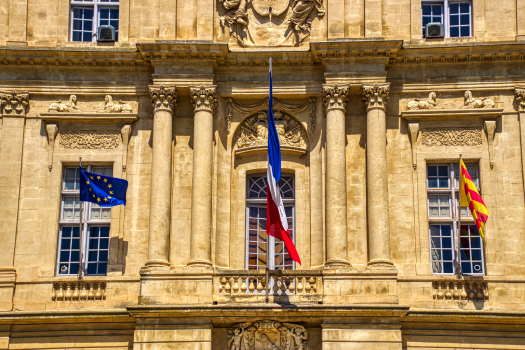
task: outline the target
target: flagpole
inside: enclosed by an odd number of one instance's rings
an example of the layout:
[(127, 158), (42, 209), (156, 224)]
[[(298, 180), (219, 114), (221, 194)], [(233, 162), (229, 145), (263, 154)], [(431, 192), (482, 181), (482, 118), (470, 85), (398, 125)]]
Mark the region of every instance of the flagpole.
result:
[[(267, 235), (267, 239), (266, 260), (266, 283), (265, 287), (266, 293), (266, 303), (269, 303), (269, 286), (270, 282), (269, 280), (270, 258), (269, 252), (270, 248), (270, 237), (271, 236)], [(269, 63), (269, 67), (270, 79), (271, 79), (272, 67), (272, 59), (270, 56)], [(269, 99), (273, 98), (271, 92), (272, 87), (271, 84), (271, 80), (270, 81), (270, 88)], [(268, 114), (268, 118), (272, 117), (273, 119), (273, 111), (269, 111)], [(269, 100), (269, 106), (272, 106), (272, 101)], [(271, 189), (267, 188), (267, 192)], [(268, 180), (267, 178), (267, 182), (268, 184)], [(268, 146), (269, 148), (269, 143)]]
[[(79, 225), (79, 249), (80, 247), (79, 256), (79, 257), (78, 280), (82, 280), (83, 276), (82, 275), (82, 261), (83, 239), (82, 235), (83, 229), (82, 217), (83, 211), (83, 200), (82, 202), (81, 197), (79, 194), (80, 206), (80, 213), (79, 218), (80, 216)], [(82, 157), (79, 157), (80, 163), (79, 169), (83, 168), (82, 167)], [(79, 174), (79, 179), (81, 178), (81, 174)], [(79, 190), (80, 192), (80, 187)]]
[(461, 196), (462, 190), (461, 186), (462, 172), (462, 154), (460, 154), (459, 167), (459, 181), (458, 190), (459, 188), (458, 197), (458, 228), (456, 234), (456, 273), (458, 277), (459, 278), (460, 278), (462, 274), (461, 270), (460, 259), (460, 249), (459, 245), (460, 243), (461, 221)]

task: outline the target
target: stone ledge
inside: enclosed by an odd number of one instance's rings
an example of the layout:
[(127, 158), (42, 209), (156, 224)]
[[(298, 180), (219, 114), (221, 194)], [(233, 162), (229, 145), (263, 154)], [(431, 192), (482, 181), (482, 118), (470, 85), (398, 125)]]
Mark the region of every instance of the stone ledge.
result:
[(103, 121), (115, 121), (132, 122), (138, 120), (138, 115), (130, 113), (105, 113), (87, 112), (85, 113), (40, 113), (39, 116), (41, 119), (50, 122), (75, 122), (84, 121), (92, 122)]
[(503, 111), (503, 108), (481, 108), (477, 109), (443, 109), (419, 110), (401, 111), (402, 118), (410, 121), (414, 121), (422, 119), (430, 120), (439, 119), (454, 119), (462, 118), (460, 119), (481, 118), (495, 118), (502, 115)]

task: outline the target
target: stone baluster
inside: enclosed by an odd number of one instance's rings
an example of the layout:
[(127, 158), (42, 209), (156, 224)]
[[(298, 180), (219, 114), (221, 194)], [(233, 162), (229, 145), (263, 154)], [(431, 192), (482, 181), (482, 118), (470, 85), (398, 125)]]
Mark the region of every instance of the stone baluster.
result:
[(466, 283), (462, 283), (461, 286), (461, 292), (460, 297), (461, 295), (461, 300), (466, 300), (468, 296), (466, 290)]
[(63, 285), (62, 283), (58, 283), (58, 287), (59, 289), (57, 295), (57, 301), (63, 301), (64, 296), (63, 289)]
[(294, 295), (295, 293), (295, 289), (294, 278), (292, 277), (290, 277), (290, 284), (288, 288), (289, 292), (290, 295)]
[(229, 278), (227, 278), (226, 284), (225, 288), (226, 294), (231, 294), (231, 290), (232, 290), (230, 281), (232, 280)]
[(217, 101), (216, 86), (201, 86), (197, 88), (190, 88), (194, 113), (193, 164), (192, 185), (191, 224), (190, 265), (210, 268), (212, 264), (211, 259), (212, 202), (213, 143), (214, 117), (216, 113)]
[(80, 295), (80, 300), (87, 300), (88, 295), (87, 294), (86, 287), (85, 283), (81, 282), (81, 290), (82, 288)]
[(93, 283), (89, 283), (89, 287), (88, 298), (90, 300), (94, 300), (95, 293), (94, 292), (94, 287)]
[(373, 85), (363, 85), (362, 90), (363, 100), (366, 106), (367, 132), (366, 150), (367, 160), (366, 168), (367, 180), (367, 215), (369, 255), (368, 267), (392, 268), (390, 248), (389, 207), (386, 138), (386, 107), (389, 91), (389, 84), (375, 84)]
[(346, 158), (345, 146), (346, 142), (345, 135), (345, 108), (347, 100), (348, 89), (348, 85), (329, 85), (325, 84), (323, 87), (323, 100), (326, 112), (326, 250), (327, 260), (325, 264), (325, 268), (349, 267), (347, 241), (347, 213)]
[(483, 287), (482, 282), (478, 282), (477, 285), (477, 299), (481, 301), (482, 300), (484, 300), (483, 289)]
[(101, 283), (97, 283), (97, 290), (95, 294), (95, 299), (97, 300), (101, 300), (102, 298), (101, 287)]
[(172, 119), (177, 97), (177, 89), (173, 86), (165, 86), (161, 85), (160, 87), (154, 86), (150, 86), (150, 93), (152, 100), (154, 113), (152, 151), (151, 185), (150, 200), (150, 214), (148, 244), (148, 260), (145, 266), (156, 268), (165, 268), (170, 265), (169, 260), (170, 219), (171, 211), (171, 195), (172, 141), (173, 137), (172, 132)]
[(260, 277), (258, 278), (257, 279), (257, 287), (256, 287), (258, 295), (259, 294), (261, 294), (263, 289), (262, 280), (262, 278)]
[(253, 277), (249, 277), (249, 288), (248, 286), (249, 293), (250, 295), (254, 293), (255, 288), (254, 283), (254, 279)]
[(79, 287), (77, 283), (73, 284), (73, 289), (72, 300), (78, 300), (79, 296)]
[(69, 284), (67, 284), (67, 287), (65, 295), (65, 300), (70, 301), (71, 301), (72, 294), (71, 291), (71, 285)]
[(52, 287), (52, 292), (51, 299), (52, 301), (56, 301), (56, 286), (54, 283)]

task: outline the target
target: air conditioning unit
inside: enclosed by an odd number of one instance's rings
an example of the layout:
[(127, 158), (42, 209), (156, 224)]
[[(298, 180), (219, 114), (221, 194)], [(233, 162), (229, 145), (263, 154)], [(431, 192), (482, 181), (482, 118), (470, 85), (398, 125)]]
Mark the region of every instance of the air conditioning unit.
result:
[(443, 24), (441, 23), (427, 23), (425, 27), (425, 36), (426, 38), (437, 37), (443, 37), (444, 35), (443, 28)]
[(115, 29), (113, 26), (107, 25), (103, 25), (98, 27), (98, 34), (97, 41), (104, 42), (114, 42), (115, 40)]

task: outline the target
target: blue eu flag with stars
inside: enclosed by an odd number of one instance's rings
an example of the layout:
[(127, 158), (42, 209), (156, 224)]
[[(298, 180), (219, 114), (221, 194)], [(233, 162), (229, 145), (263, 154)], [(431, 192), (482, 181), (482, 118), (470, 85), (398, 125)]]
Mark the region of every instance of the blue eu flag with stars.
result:
[(123, 179), (99, 175), (87, 172), (84, 169), (80, 168), (80, 200), (90, 202), (96, 203), (102, 207), (110, 207), (120, 205), (126, 205), (126, 194), (128, 185), (128, 181)]

